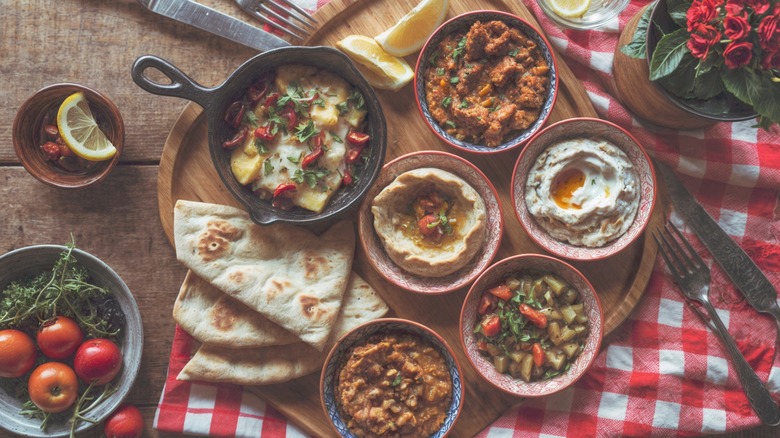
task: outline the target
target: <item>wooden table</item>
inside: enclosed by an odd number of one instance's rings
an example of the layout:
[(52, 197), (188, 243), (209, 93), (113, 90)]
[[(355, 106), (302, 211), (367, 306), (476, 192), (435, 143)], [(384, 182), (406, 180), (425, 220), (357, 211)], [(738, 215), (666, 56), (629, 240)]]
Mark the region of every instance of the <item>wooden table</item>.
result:
[[(167, 59), (205, 86), (215, 86), (256, 51), (150, 13), (133, 0), (16, 0), (3, 2), (0, 17), (0, 103), (0, 212), (0, 253), (35, 244), (64, 244), (72, 233), (78, 246), (102, 259), (120, 274), (134, 293), (143, 317), (145, 342), (140, 373), (128, 401), (140, 407), (146, 419), (146, 436), (171, 436), (153, 431), (152, 421), (165, 379), (174, 325), (170, 311), (186, 270), (177, 261), (160, 225), (157, 200), (157, 172), (163, 145), (172, 126), (188, 102), (179, 99), (155, 96), (143, 91), (134, 84), (129, 73), (133, 61), (141, 54), (156, 54)], [(103, 184), (80, 191), (65, 191), (49, 187), (37, 181), (21, 167), (13, 150), (11, 127), (17, 110), (24, 100), (41, 87), (58, 82), (76, 82), (100, 90), (114, 101), (123, 115), (127, 132), (125, 148), (120, 164)], [(241, 19), (248, 19), (230, 0), (200, 0), (206, 4)], [(762, 427), (749, 431), (727, 435), (735, 437), (776, 437), (777, 428)], [(98, 429), (87, 436), (99, 436)], [(0, 437), (11, 436), (0, 430)]]

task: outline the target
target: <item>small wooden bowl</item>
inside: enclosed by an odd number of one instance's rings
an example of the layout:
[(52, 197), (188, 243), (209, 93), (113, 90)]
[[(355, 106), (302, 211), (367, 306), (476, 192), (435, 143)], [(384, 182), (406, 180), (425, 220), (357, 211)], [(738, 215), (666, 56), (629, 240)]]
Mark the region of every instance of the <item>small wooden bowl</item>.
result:
[[(49, 85), (40, 90), (23, 103), (18, 111), (14, 121), (12, 135), (15, 152), (21, 163), (30, 174), (40, 181), (51, 186), (61, 188), (82, 188), (103, 180), (117, 164), (124, 145), (125, 131), (123, 120), (119, 111), (112, 101), (98, 92), (82, 85), (67, 83)], [(46, 120), (68, 96), (79, 91), (84, 92), (93, 112), (99, 115), (102, 128), (117, 150), (116, 154), (109, 160), (98, 162), (94, 166), (83, 172), (68, 172), (48, 160), (40, 146), (47, 141), (43, 129)], [(50, 119), (47, 123), (56, 124), (56, 120)]]
[[(474, 283), (467, 294), (462, 307), (459, 324), (461, 344), (470, 363), (480, 376), (496, 388), (508, 394), (523, 397), (541, 397), (561, 391), (569, 387), (582, 377), (593, 363), (598, 354), (603, 337), (604, 318), (601, 304), (597, 293), (584, 275), (571, 265), (550, 256), (534, 254), (524, 254), (506, 258), (496, 263), (486, 270)], [(516, 379), (508, 374), (499, 373), (491, 361), (480, 354), (474, 329), (479, 320), (478, 308), (484, 291), (495, 286), (512, 274), (524, 271), (554, 274), (563, 279), (580, 293), (585, 312), (589, 319), (589, 329), (590, 333), (585, 341), (585, 348), (573, 362), (569, 370), (551, 379), (527, 383), (521, 379)]]

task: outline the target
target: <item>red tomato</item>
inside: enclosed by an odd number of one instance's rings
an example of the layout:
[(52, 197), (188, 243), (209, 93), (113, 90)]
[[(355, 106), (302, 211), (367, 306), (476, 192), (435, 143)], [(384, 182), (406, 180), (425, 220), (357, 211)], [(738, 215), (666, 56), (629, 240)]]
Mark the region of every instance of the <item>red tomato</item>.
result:
[(484, 319), (481, 324), (482, 326), (482, 330), (484, 335), (490, 337), (495, 336), (499, 334), (501, 329), (501, 323), (498, 314), (491, 314)]
[(37, 334), (37, 343), (43, 354), (50, 358), (57, 360), (64, 360), (71, 357), (84, 340), (84, 336), (82, 331), (78, 324), (73, 320), (64, 316), (58, 316), (54, 320), (44, 324), (39, 330)]
[(437, 232), (437, 230), (439, 219), (436, 215), (426, 215), (421, 218), (418, 222), (418, 229), (420, 233), (424, 236), (428, 236), (432, 235)]
[(37, 367), (32, 373), (28, 381), (28, 390), (30, 398), (35, 405), (45, 412), (53, 413), (57, 413), (65, 411), (75, 402), (78, 392), (78, 379), (73, 370), (65, 364), (57, 362), (47, 362)]
[(118, 345), (107, 339), (97, 338), (85, 341), (79, 348), (76, 353), (74, 360), (74, 368), (77, 374), (84, 382), (89, 383), (95, 382), (96, 385), (104, 385), (111, 381), (120, 371), (122, 364), (122, 355)]
[(34, 366), (37, 355), (34, 343), (28, 335), (18, 330), (7, 329), (5, 330), (0, 330), (0, 377), (9, 378), (19, 377), (25, 374)]
[(109, 438), (140, 438), (144, 430), (144, 419), (139, 409), (132, 405), (122, 405), (115, 411), (111, 415), (106, 422), (104, 428), (105, 435)]
[(534, 343), (532, 349), (532, 356), (534, 364), (538, 367), (540, 367), (544, 364), (545, 360), (545, 355), (543, 351), (540, 343)]
[(488, 290), (489, 293), (505, 301), (509, 300), (513, 297), (513, 293), (509, 287), (505, 285), (500, 285)]

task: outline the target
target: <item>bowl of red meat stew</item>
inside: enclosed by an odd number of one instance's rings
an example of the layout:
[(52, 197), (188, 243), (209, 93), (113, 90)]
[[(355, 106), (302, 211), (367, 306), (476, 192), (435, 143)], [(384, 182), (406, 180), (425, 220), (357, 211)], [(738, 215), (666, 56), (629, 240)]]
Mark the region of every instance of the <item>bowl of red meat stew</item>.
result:
[(577, 269), (562, 261), (545, 255), (526, 254), (509, 257), (494, 264), (477, 279), (468, 292), (461, 311), (460, 322), (460, 333), (462, 345), (471, 364), (481, 377), (497, 388), (510, 394), (526, 397), (544, 396), (563, 390), (576, 382), (590, 367), (598, 353), (603, 335), (603, 315), (599, 298), (589, 281)]
[[(302, 225), (329, 222), (352, 211), (363, 197), (382, 169), (386, 148), (386, 124), (382, 110), (373, 89), (344, 53), (328, 47), (286, 47), (262, 53), (245, 62), (228, 77), (224, 83), (214, 88), (204, 88), (165, 60), (152, 56), (141, 56), (133, 66), (133, 77), (137, 84), (151, 93), (186, 98), (203, 106), (207, 117), (210, 154), (222, 182), (237, 201), (243, 205), (257, 224), (269, 224), (278, 221)], [(158, 83), (146, 74), (146, 69), (156, 69), (171, 80), (171, 84)]]
[(544, 125), (550, 115), (557, 96), (558, 78), (555, 56), (545, 36), (520, 17), (500, 11), (473, 11), (455, 17), (441, 25), (429, 38), (419, 55), (415, 70), (415, 96), (420, 113), (428, 126), (439, 138), (454, 148), (473, 153), (498, 153), (519, 147)]
[(334, 429), (341, 437), (384, 436), (413, 436), (442, 437), (447, 435), (459, 416), (463, 401), (463, 385), (461, 368), (453, 352), (444, 339), (428, 327), (409, 320), (393, 318), (383, 318), (366, 323), (354, 329), (339, 340), (329, 353), (321, 374), (320, 389), (322, 406)]

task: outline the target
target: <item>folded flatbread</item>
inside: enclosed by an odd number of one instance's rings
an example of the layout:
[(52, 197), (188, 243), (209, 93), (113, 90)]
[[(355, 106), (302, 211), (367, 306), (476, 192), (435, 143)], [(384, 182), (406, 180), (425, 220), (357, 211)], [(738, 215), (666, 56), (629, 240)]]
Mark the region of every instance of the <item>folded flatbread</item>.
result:
[[(327, 355), (302, 342), (286, 345), (276, 345), (257, 348), (235, 349), (221, 345), (203, 344), (178, 375), (177, 380), (193, 380), (217, 382), (226, 382), (247, 385), (258, 385), (278, 383), (301, 377), (319, 370)], [(388, 310), (387, 305), (359, 275), (353, 272), (343, 302), (341, 311), (326, 346), (332, 346), (341, 337), (353, 328), (363, 323), (383, 316)], [(247, 336), (258, 338), (263, 338), (259, 332)], [(251, 317), (246, 313), (241, 318)], [(248, 308), (248, 312), (255, 313)]]
[[(300, 342), (299, 338), (250, 308), (229, 296), (196, 275), (192, 271), (188, 271), (174, 306), (173, 317), (180, 327), (202, 343), (234, 349), (253, 348), (278, 345), (285, 345)], [(345, 327), (351, 327), (384, 315), (388, 309), (385, 303), (367, 282), (356, 273), (352, 272), (342, 303), (342, 309), (334, 326), (331, 338), (345, 333)]]
[(200, 277), (292, 333), (305, 342), (322, 351), (338, 315), (354, 255), (355, 239), (353, 225), (346, 220), (336, 224), (320, 237), (303, 228), (282, 224), (260, 226), (253, 223), (245, 211), (227, 206), (180, 200), (176, 204), (174, 214), (174, 236), (177, 258)]

